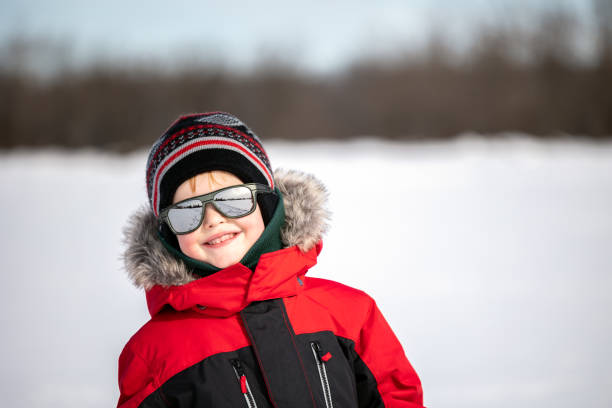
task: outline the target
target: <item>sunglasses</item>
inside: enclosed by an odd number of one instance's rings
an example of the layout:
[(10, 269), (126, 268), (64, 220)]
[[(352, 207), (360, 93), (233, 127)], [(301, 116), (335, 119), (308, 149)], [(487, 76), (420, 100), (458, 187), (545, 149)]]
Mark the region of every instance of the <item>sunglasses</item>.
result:
[(170, 228), (174, 234), (178, 235), (187, 234), (194, 231), (199, 228), (203, 221), (206, 205), (210, 202), (219, 213), (228, 218), (238, 218), (246, 216), (255, 211), (257, 203), (257, 193), (275, 193), (268, 186), (256, 183), (250, 183), (227, 187), (202, 195), (194, 197), (181, 201), (166, 208), (160, 212), (159, 219), (165, 222)]

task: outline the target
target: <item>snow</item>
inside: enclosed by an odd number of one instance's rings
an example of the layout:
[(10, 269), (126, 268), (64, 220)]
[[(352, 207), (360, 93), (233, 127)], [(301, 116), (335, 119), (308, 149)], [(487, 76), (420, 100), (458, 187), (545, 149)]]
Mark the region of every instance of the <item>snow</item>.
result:
[[(311, 171), (329, 188), (333, 221), (318, 264), (309, 275), (334, 279), (372, 294), (403, 345), (407, 355), (422, 379), (427, 407), (513, 407), (518, 405), (547, 407), (608, 406), (612, 405), (612, 354), (609, 350), (612, 332), (612, 253), (612, 143), (579, 142), (572, 139), (542, 142), (518, 134), (491, 141), (477, 135), (465, 135), (454, 142), (410, 144), (385, 142), (371, 138), (349, 142), (267, 143), (273, 166)], [(117, 358), (125, 342), (149, 318), (143, 293), (129, 285), (121, 266), (121, 231), (130, 213), (146, 202), (144, 179), (145, 151), (123, 156), (93, 151), (16, 150), (0, 152), (1, 216), (0, 298), (2, 334), (0, 391), (7, 407), (106, 407), (115, 405), (118, 394), (116, 383)]]

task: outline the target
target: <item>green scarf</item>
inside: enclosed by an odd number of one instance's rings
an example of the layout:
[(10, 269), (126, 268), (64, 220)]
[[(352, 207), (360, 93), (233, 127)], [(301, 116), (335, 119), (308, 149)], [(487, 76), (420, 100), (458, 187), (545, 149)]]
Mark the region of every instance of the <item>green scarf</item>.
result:
[[(240, 262), (243, 265), (254, 271), (262, 254), (282, 249), (283, 247), (281, 239), (281, 229), (285, 220), (285, 215), (282, 195), (278, 189), (274, 189), (279, 198), (278, 203), (271, 219), (260, 237), (247, 252)], [(158, 237), (166, 249), (177, 258), (183, 261), (187, 266), (191, 268), (194, 274), (202, 277), (210, 275), (222, 269), (205, 262), (197, 260), (186, 255), (166, 241), (158, 231)]]

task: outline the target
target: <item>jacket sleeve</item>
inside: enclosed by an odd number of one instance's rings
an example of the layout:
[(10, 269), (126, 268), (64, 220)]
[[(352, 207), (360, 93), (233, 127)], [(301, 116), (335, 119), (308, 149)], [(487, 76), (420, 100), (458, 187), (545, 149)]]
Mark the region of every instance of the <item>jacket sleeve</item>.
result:
[(120, 396), (117, 406), (119, 408), (135, 408), (139, 406), (145, 398), (155, 390), (154, 379), (153, 373), (145, 360), (126, 346), (122, 352), (119, 359), (118, 375)]
[(395, 335), (376, 305), (374, 300), (370, 298), (371, 303), (370, 308), (355, 345), (355, 354), (353, 364), (356, 379), (359, 407), (414, 408), (423, 408), (423, 397), (420, 379), (406, 357), (402, 347)]

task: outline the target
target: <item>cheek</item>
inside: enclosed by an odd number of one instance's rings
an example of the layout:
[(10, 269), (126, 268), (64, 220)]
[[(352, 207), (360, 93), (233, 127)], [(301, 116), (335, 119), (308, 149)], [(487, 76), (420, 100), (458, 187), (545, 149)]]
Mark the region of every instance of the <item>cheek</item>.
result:
[(254, 241), (257, 240), (264, 230), (265, 226), (260, 212), (257, 211), (247, 217), (237, 220), (241, 228), (245, 233), (248, 238)]
[(181, 235), (177, 235), (177, 238), (179, 245), (180, 248), (183, 253), (187, 254), (194, 245), (194, 244), (198, 244), (194, 233), (190, 233), (190, 234)]

